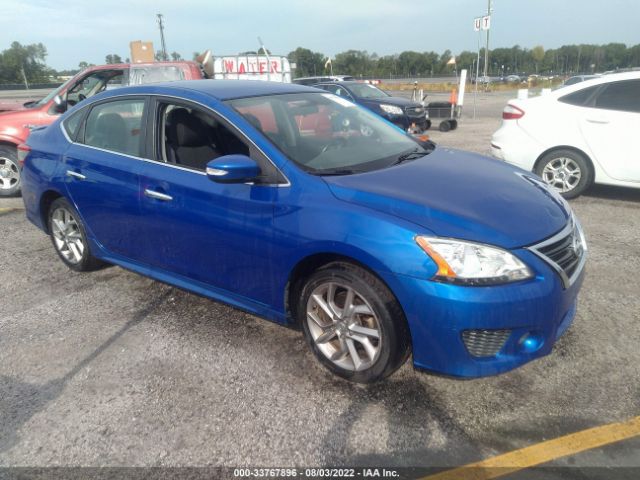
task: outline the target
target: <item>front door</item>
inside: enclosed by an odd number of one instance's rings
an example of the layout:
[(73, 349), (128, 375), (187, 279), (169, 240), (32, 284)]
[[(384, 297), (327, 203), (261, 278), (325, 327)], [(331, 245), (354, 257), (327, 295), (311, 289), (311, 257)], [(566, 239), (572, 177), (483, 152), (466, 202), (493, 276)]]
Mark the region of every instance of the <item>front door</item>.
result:
[(140, 190), (142, 217), (148, 243), (143, 262), (263, 303), (268, 303), (272, 300), (270, 291), (273, 207), (276, 189), (272, 184), (216, 184), (205, 175), (205, 166), (211, 159), (232, 153), (248, 155), (255, 159), (257, 152), (231, 127), (209, 111), (191, 105), (158, 100), (156, 111), (157, 162), (147, 162), (141, 175)]

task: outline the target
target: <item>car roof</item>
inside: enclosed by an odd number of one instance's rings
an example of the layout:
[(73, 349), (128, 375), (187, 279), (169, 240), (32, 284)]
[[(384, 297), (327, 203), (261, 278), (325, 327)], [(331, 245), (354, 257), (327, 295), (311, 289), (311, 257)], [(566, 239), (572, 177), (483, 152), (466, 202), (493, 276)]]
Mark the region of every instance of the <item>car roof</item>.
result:
[(182, 93), (195, 92), (201, 93), (222, 101), (248, 97), (297, 93), (319, 92), (320, 90), (306, 86), (296, 84), (253, 80), (227, 80), (205, 79), (203, 80), (187, 80), (149, 84), (115, 89), (110, 91), (111, 96), (138, 94), (165, 94), (174, 95)]
[(318, 82), (318, 84), (329, 85), (338, 85), (347, 86), (358, 84), (366, 84), (366, 83), (358, 81), (346, 80), (342, 81), (334, 80), (329, 80), (331, 81), (326, 81)]
[(548, 97), (555, 98), (587, 88), (598, 85), (605, 84), (617, 81), (632, 80), (640, 79), (640, 71), (615, 73), (597, 76), (593, 78), (587, 78), (583, 81), (554, 90)]

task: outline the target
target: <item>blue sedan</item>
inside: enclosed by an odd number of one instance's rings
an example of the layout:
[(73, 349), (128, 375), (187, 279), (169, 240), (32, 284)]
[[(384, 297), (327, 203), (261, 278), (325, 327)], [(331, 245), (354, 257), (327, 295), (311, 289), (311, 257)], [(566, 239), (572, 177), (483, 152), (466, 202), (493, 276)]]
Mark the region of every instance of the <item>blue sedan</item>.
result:
[(372, 382), (387, 377), (411, 355), (415, 367), (455, 376), (472, 377), (502, 373), (551, 352), (554, 343), (573, 321), (587, 253), (582, 229), (567, 203), (532, 174), (481, 156), (417, 142), (371, 112), (329, 92), (302, 86), (248, 81), (191, 81), (125, 88), (103, 93), (83, 102), (46, 129), (35, 130), (20, 148), (23, 166), (23, 196), (29, 220), (49, 235), (59, 258), (72, 270), (89, 271), (111, 263), (283, 324), (300, 328), (317, 359), (334, 373), (356, 382)]

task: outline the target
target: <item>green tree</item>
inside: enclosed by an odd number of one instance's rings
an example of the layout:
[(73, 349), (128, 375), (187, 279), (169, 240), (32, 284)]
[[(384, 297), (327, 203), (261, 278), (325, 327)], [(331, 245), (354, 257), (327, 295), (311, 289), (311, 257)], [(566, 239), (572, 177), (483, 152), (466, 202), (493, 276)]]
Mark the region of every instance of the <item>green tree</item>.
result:
[(108, 64), (117, 64), (122, 63), (122, 60), (120, 56), (116, 54), (107, 54), (105, 58), (105, 63)]
[(170, 55), (173, 61), (177, 61), (182, 60), (181, 54), (175, 51), (170, 54)]
[(23, 83), (25, 76), (29, 83), (42, 82), (47, 81), (51, 72), (44, 62), (47, 55), (46, 47), (42, 43), (27, 45), (23, 45), (18, 42), (13, 42), (9, 48), (0, 53), (0, 82), (9, 83)]
[(297, 49), (289, 53), (287, 57), (290, 62), (296, 62), (296, 67), (295, 76), (298, 77), (314, 76), (324, 74), (324, 65), (326, 57), (323, 53), (315, 52), (303, 47), (298, 47)]
[(535, 63), (536, 74), (537, 72), (538, 74), (538, 67), (539, 63), (543, 61), (545, 56), (545, 52), (544, 48), (540, 45), (534, 47), (531, 51), (531, 55)]

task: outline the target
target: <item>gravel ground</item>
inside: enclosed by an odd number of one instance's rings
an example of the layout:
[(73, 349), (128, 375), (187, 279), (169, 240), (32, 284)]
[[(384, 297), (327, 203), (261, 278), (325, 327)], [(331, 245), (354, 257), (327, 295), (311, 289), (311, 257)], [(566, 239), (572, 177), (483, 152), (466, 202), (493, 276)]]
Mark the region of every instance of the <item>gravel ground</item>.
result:
[[(21, 205), (19, 199), (0, 199), (0, 224), (4, 249), (0, 280), (4, 288), (0, 322), (0, 466), (174, 466), (197, 465), (252, 466), (369, 465), (454, 466), (588, 427), (640, 415), (640, 289), (637, 278), (640, 267), (640, 190), (597, 188), (571, 203), (586, 229), (590, 250), (588, 270), (575, 322), (551, 355), (502, 376), (463, 381), (417, 373), (407, 364), (386, 382), (368, 387), (352, 385), (333, 376), (316, 364), (300, 333), (115, 267), (88, 274), (72, 273), (58, 260), (47, 237), (25, 220), (23, 212), (1, 210)], [(432, 139), (441, 144), (488, 154), (489, 137), (499, 124), (499, 114), (508, 96), (500, 94), (479, 97), (477, 119), (470, 118), (471, 95), (459, 130), (447, 133), (433, 132)], [(612, 448), (581, 459), (582, 464), (615, 464), (619, 450)], [(633, 465), (640, 465), (637, 448), (626, 453)]]

